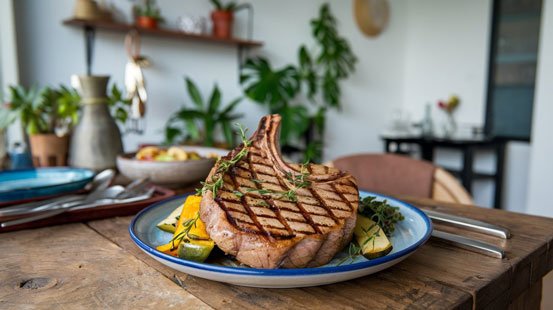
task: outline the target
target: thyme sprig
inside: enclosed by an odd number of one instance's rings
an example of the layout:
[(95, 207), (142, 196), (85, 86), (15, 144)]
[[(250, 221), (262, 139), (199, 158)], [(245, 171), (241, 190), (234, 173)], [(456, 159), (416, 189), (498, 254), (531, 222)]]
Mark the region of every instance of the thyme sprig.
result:
[(352, 241), (349, 246), (346, 256), (336, 264), (338, 266), (348, 261), (353, 262), (357, 257), (362, 255), (362, 249), (371, 241), (374, 249), (376, 238), (380, 236), (382, 229), (378, 229), (375, 233), (371, 234), (371, 232), (377, 225), (375, 222), (368, 227), (362, 229), (365, 234), (370, 235), (366, 240), (364, 240), (362, 245), (359, 245), (356, 241)]
[(347, 253), (348, 254), (335, 265), (339, 266), (348, 261), (354, 262), (355, 258), (361, 255), (362, 255), (362, 247), (358, 245), (355, 241), (352, 241), (349, 245)]
[[(311, 185), (311, 183), (308, 179), (309, 174), (308, 172), (307, 165), (310, 163), (301, 164), (300, 173), (295, 174), (289, 173), (291, 172), (286, 173), (286, 178), (290, 183), (293, 187), (285, 191), (276, 191), (271, 189), (263, 188), (246, 188), (244, 192), (236, 190), (232, 192), (239, 198), (243, 196), (248, 193), (256, 193), (262, 196), (269, 195), (273, 195), (281, 199), (287, 199), (288, 201), (297, 202), (297, 195), (296, 193), (298, 189), (307, 187)], [(262, 180), (252, 179), (253, 182), (257, 184), (262, 184)]]
[(232, 158), (228, 159), (224, 159), (224, 157), (221, 157), (216, 164), (218, 167), (215, 173), (211, 177), (209, 182), (201, 182), (202, 187), (197, 189), (196, 190), (196, 194), (202, 196), (208, 191), (211, 191), (213, 194), (213, 198), (216, 198), (217, 193), (224, 183), (223, 180), (223, 176), (238, 162), (245, 157), (248, 153), (248, 148), (252, 142), (248, 139), (246, 135), (247, 129), (244, 129), (242, 125), (238, 123), (234, 124), (239, 128), (240, 133), (242, 142), (242, 147), (239, 152), (235, 154)]
[(388, 237), (394, 232), (396, 223), (405, 219), (397, 207), (393, 207), (388, 204), (386, 200), (380, 201), (376, 200), (376, 197), (372, 196), (368, 196), (360, 200), (358, 212), (374, 221), (383, 231)]
[(308, 179), (309, 175), (308, 168), (309, 162), (306, 162), (300, 166), (300, 172), (294, 174), (290, 172), (287, 172), (286, 175), (287, 180), (297, 189), (307, 187), (311, 185), (311, 183)]
[(177, 245), (174, 243), (177, 241), (182, 242), (185, 238), (189, 240), (203, 240), (202, 238), (194, 234), (189, 233), (193, 227), (196, 227), (197, 222), (200, 217), (199, 212), (197, 212), (194, 218), (189, 219), (184, 222), (183, 224), (184, 230), (172, 238), (170, 242), (172, 243), (171, 248), (172, 250), (176, 248)]

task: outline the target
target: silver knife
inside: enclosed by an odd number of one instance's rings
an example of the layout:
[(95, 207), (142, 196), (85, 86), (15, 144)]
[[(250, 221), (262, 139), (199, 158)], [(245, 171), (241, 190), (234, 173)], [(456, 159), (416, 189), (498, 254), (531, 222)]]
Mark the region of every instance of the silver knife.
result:
[(502, 249), (491, 244), (468, 238), (462, 236), (440, 231), (433, 230), (432, 237), (438, 238), (461, 248), (467, 249), (473, 251), (489, 256), (501, 259), (505, 257), (505, 253)]
[(499, 226), (484, 222), (468, 218), (444, 213), (432, 210), (421, 210), (424, 212), (434, 221), (438, 223), (446, 223), (452, 226), (456, 226), (462, 228), (505, 239), (509, 239), (511, 235), (510, 231), (507, 229)]
[(102, 199), (94, 202), (90, 202), (83, 204), (79, 204), (64, 208), (60, 208), (46, 211), (39, 214), (8, 221), (0, 223), (0, 227), (4, 228), (12, 226), (31, 222), (51, 217), (70, 211), (93, 208), (95, 207), (108, 205), (113, 204), (121, 204), (135, 202), (145, 200), (151, 198), (156, 189), (152, 188), (145, 193), (139, 196), (132, 197), (121, 199), (115, 199), (111, 198), (107, 199)]

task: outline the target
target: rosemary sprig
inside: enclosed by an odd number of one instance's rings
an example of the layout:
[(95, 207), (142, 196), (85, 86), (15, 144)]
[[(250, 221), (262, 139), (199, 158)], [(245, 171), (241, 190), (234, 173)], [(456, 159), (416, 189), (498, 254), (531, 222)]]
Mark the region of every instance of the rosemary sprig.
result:
[(211, 178), (209, 182), (201, 182), (202, 187), (196, 190), (196, 194), (202, 196), (204, 195), (206, 191), (210, 191), (213, 193), (213, 197), (216, 198), (218, 190), (223, 187), (223, 175), (227, 172), (238, 162), (248, 154), (248, 148), (251, 144), (251, 142), (246, 136), (247, 129), (244, 129), (242, 125), (238, 123), (236, 125), (239, 129), (242, 141), (242, 147), (238, 153), (234, 155), (231, 159), (225, 159), (221, 157), (216, 164), (218, 167), (215, 173)]

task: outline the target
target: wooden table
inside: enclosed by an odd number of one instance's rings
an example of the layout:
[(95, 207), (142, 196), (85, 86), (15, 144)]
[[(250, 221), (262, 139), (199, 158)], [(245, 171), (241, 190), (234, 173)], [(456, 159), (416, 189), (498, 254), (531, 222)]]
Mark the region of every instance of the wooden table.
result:
[[(463, 309), (481, 308), (498, 309), (538, 309), (541, 298), (542, 277), (553, 268), (553, 219), (511, 213), (499, 210), (457, 205), (443, 205), (439, 210), (499, 224), (512, 229), (513, 237), (507, 241), (468, 232), (462, 233), (504, 247), (508, 258), (500, 260), (453, 247), (432, 239), (418, 251), (401, 263), (380, 273), (346, 282), (318, 287), (294, 289), (262, 289), (234, 286), (193, 277), (167, 268), (144, 254), (131, 241), (127, 231), (131, 216), (0, 234), (0, 309), (41, 307), (65, 309), (90, 308), (139, 309), (143, 308), (218, 309), (290, 308), (353, 309), (415, 308), (432, 309), (458, 308)], [(415, 203), (433, 205), (429, 200), (411, 200)]]

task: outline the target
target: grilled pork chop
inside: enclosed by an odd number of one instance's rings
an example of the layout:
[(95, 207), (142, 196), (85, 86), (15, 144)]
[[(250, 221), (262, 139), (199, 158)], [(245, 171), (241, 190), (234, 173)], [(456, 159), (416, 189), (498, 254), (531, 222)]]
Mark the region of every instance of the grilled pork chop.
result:
[[(240, 145), (217, 163), (206, 180), (209, 185), (220, 179), (224, 182), (217, 188), (204, 191), (200, 211), (201, 220), (205, 222), (207, 231), (218, 247), (226, 253), (235, 256), (238, 261), (255, 268), (289, 268), (316, 267), (327, 263), (350, 242), (355, 224), (358, 204), (358, 191), (355, 179), (350, 175), (334, 168), (315, 164), (301, 165), (285, 163), (281, 158), (278, 142), (280, 115), (270, 115), (262, 118), (259, 127), (250, 139), (249, 145)], [(241, 157), (241, 159), (229, 168), (224, 168), (223, 163)]]

